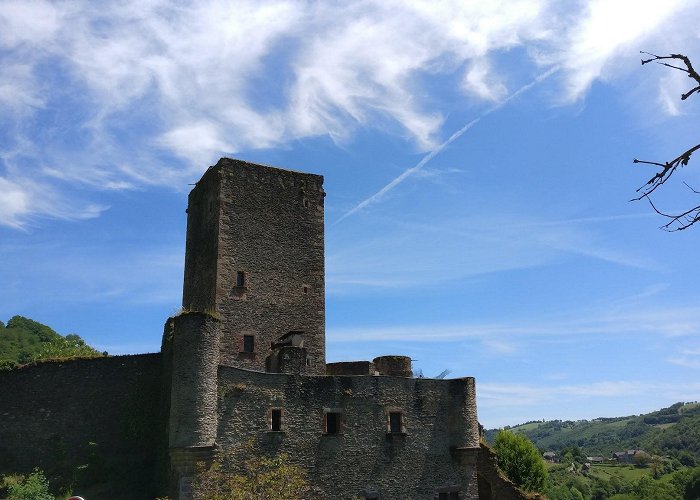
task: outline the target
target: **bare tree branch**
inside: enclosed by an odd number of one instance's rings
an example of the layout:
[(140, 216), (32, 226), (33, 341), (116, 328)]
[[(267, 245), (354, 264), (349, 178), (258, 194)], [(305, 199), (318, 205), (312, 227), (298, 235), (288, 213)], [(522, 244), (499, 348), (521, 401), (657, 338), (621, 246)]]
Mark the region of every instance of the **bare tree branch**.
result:
[(659, 210), (654, 204), (650, 198), (646, 198), (653, 210), (658, 214), (669, 219), (669, 222), (659, 227), (662, 229), (669, 232), (674, 232), (687, 229), (700, 219), (700, 205), (694, 207), (680, 214), (672, 215), (674, 214), (668, 214)]
[[(698, 85), (686, 93), (681, 95), (681, 100), (684, 100), (694, 93), (700, 90), (700, 76), (693, 67), (691, 61), (687, 56), (680, 54), (671, 54), (667, 56), (659, 56), (651, 53), (640, 51), (640, 53), (652, 56), (650, 59), (642, 59), (642, 65), (652, 62), (656, 62), (659, 64), (685, 72), (688, 76), (696, 81)], [(658, 62), (665, 59), (675, 59), (680, 60), (685, 64), (685, 68), (666, 63)]]
[[(641, 194), (630, 201), (637, 201), (645, 199), (649, 202), (655, 212), (671, 220), (660, 227), (668, 231), (678, 231), (686, 229), (700, 220), (700, 205), (679, 214), (670, 214), (658, 209), (652, 201), (650, 195), (667, 182), (679, 167), (687, 166), (694, 152), (700, 149), (700, 144), (696, 144), (672, 160), (664, 162), (641, 160), (635, 158), (632, 162), (662, 167), (659, 171), (636, 191)], [(694, 68), (689, 58), (682, 54), (672, 54), (665, 56), (661, 56), (651, 53), (641, 51), (640, 53), (651, 56), (650, 58), (641, 60), (642, 65), (652, 62), (674, 69), (679, 70), (687, 74), (692, 79), (699, 84), (681, 96), (681, 100), (685, 100), (693, 94), (700, 91), (700, 76)], [(665, 60), (677, 60), (682, 62), (685, 67), (668, 64)], [(688, 188), (696, 194), (700, 193), (686, 184)]]

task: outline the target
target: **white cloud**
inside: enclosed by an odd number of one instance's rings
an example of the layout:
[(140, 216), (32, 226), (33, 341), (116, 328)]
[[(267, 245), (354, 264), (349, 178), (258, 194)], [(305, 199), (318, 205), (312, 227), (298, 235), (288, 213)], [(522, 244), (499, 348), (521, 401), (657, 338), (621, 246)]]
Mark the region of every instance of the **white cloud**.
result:
[(55, 5), (47, 1), (33, 0), (5, 0), (0, 11), (0, 43), (6, 47), (13, 48), (26, 43), (32, 45), (40, 44), (52, 40), (60, 26), (61, 20), (60, 15)]
[[(645, 304), (627, 308), (623, 311), (567, 311), (556, 317), (534, 321), (527, 318), (514, 318), (507, 321), (481, 322), (457, 324), (440, 324), (373, 326), (360, 326), (349, 328), (329, 328), (328, 337), (330, 341), (340, 343), (400, 341), (406, 343), (441, 342), (456, 342), (468, 339), (478, 339), (488, 347), (513, 352), (517, 347), (516, 340), (540, 340), (596, 336), (603, 337), (615, 335), (632, 337), (637, 339), (643, 336), (651, 338), (665, 337), (668, 343), (675, 337), (688, 337), (700, 334), (700, 313), (693, 307), (658, 307), (652, 310)], [(691, 351), (684, 351), (683, 356), (689, 356)]]
[[(655, 271), (659, 266), (637, 248), (629, 249), (625, 244), (602, 241), (583, 224), (566, 220), (558, 221), (535, 220), (509, 214), (502, 216), (491, 216), (452, 218), (422, 222), (415, 220), (409, 222), (393, 219), (386, 221), (376, 219), (369, 225), (365, 219), (362, 230), (367, 232), (360, 240), (332, 241), (328, 246), (326, 266), (327, 290), (331, 293), (366, 292), (366, 287), (393, 288), (425, 286), (424, 282), (415, 280), (416, 273), (429, 274), (432, 285), (474, 276), (546, 265), (558, 258), (568, 256), (580, 256), (621, 266)], [(616, 218), (602, 218), (603, 222)], [(488, 213), (489, 207), (481, 207)]]
[[(647, 394), (651, 392), (663, 392), (670, 391), (677, 392), (677, 385), (669, 383), (653, 383), (642, 381), (631, 381), (604, 381), (576, 384), (566, 384), (558, 385), (554, 384), (542, 385), (506, 383), (478, 383), (477, 392), (480, 407), (486, 408), (497, 407), (510, 407), (537, 406), (546, 401), (557, 401), (562, 402), (584, 398), (615, 398)], [(700, 384), (690, 384), (685, 388), (688, 393), (700, 391)]]
[(0, 109), (4, 109), (13, 114), (21, 114), (29, 112), (44, 105), (44, 99), (41, 97), (40, 92), (33, 80), (32, 69), (30, 65), (18, 63), (5, 66), (0, 76)]
[[(77, 0), (55, 3), (36, 1), (4, 1), (0, 19), (0, 62), (5, 70), (0, 78), (0, 108), (9, 129), (19, 132), (37, 148), (25, 164), (42, 166), (24, 174), (53, 183), (65, 178), (94, 188), (123, 189), (154, 183), (177, 186), (220, 156), (249, 148), (274, 147), (296, 139), (325, 134), (343, 142), (359, 127), (378, 128), (411, 138), (419, 149), (430, 149), (441, 142), (443, 118), (450, 110), (422, 82), (432, 77), (457, 76), (466, 95), (497, 103), (507, 92), (543, 72), (562, 64), (567, 99), (579, 99), (596, 79), (618, 75), (621, 52), (658, 38), (660, 27), (671, 22), (688, 29), (684, 39), (676, 33), (674, 41), (694, 41), (692, 24), (697, 18), (687, 2), (581, 2), (566, 13), (556, 2), (537, 0), (478, 2), (445, 1), (328, 3), (266, 2), (212, 0), (193, 4), (156, 0), (98, 4)], [(501, 56), (522, 47), (518, 69)], [(15, 214), (5, 224), (22, 224), (22, 212), (5, 208), (4, 214)], [(30, 115), (39, 108), (45, 114), (38, 123)], [(53, 184), (55, 195), (70, 196)], [(34, 135), (37, 125), (50, 128)]]
[(11, 179), (0, 176), (0, 214), (0, 225), (16, 228), (20, 228), (24, 226), (27, 220), (37, 215), (60, 219), (87, 219), (96, 217), (109, 207), (94, 204), (85, 204), (80, 207), (66, 205), (61, 196), (57, 196), (50, 187), (40, 185), (28, 179)]
[(507, 93), (507, 87), (501, 82), (494, 79), (496, 75), (493, 75), (489, 63), (482, 59), (476, 59), (471, 64), (465, 76), (463, 84), (464, 88), (467, 93), (473, 93), (478, 97), (485, 100), (496, 102), (502, 99)]
[(700, 368), (700, 346), (695, 345), (693, 346), (686, 346), (681, 348), (678, 353), (666, 359), (669, 363), (682, 367), (696, 369)]
[(4, 194), (0, 199), (0, 222), (11, 227), (20, 227), (22, 217), (26, 215), (29, 211), (29, 195), (22, 187), (12, 182), (5, 178), (0, 177), (0, 191)]
[(480, 421), (490, 428), (497, 428), (507, 425), (514, 425), (542, 418), (565, 420), (592, 419), (600, 417), (619, 417), (645, 411), (654, 411), (679, 401), (690, 401), (697, 400), (700, 393), (700, 384), (696, 383), (681, 384), (670, 382), (654, 382), (629, 380), (616, 380), (586, 381), (576, 384), (565, 384), (549, 383), (545, 384), (523, 383), (477, 382), (477, 397)]
[(597, 78), (605, 79), (617, 74), (634, 64), (638, 64), (638, 58), (631, 59), (628, 55), (638, 53), (642, 44), (649, 43), (659, 29), (667, 31), (666, 26), (673, 25), (675, 30), (689, 28), (690, 39), (695, 28), (693, 23), (692, 2), (681, 0), (673, 0), (661, 3), (654, 0), (621, 0), (615, 1), (596, 0), (583, 3), (585, 7), (569, 29), (563, 42), (558, 62), (566, 69), (565, 78), (567, 88), (565, 98), (570, 99), (580, 98)]

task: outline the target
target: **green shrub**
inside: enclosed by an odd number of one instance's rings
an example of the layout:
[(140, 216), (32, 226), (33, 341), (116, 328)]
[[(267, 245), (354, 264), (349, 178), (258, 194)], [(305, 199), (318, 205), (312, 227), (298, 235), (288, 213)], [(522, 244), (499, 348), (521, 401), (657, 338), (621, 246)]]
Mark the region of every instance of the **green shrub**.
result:
[(540, 492), (545, 491), (547, 480), (547, 471), (543, 460), (539, 452), (530, 440), (520, 434), (515, 434), (506, 430), (501, 430), (495, 437), (494, 448), (497, 458), (497, 464), (507, 477), (519, 487), (527, 491)]
[(54, 498), (49, 492), (49, 483), (40, 469), (35, 468), (33, 472), (27, 476), (7, 476), (3, 477), (3, 485), (8, 489), (8, 500), (54, 500)]

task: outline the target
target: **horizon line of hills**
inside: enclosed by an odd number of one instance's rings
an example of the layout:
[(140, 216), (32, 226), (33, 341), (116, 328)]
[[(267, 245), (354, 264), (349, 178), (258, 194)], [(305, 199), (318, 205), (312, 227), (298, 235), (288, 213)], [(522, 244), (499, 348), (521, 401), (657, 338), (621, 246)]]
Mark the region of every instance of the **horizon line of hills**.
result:
[[(514, 426), (505, 426), (505, 430), (524, 435), (534, 443), (541, 453), (552, 451), (560, 454), (577, 449), (587, 456), (611, 457), (613, 453), (628, 450), (643, 450), (649, 453), (678, 459), (683, 465), (694, 466), (700, 463), (700, 402), (678, 402), (668, 407), (645, 414), (572, 421), (568, 420), (532, 421)], [(492, 443), (499, 429), (484, 430), (486, 440)]]

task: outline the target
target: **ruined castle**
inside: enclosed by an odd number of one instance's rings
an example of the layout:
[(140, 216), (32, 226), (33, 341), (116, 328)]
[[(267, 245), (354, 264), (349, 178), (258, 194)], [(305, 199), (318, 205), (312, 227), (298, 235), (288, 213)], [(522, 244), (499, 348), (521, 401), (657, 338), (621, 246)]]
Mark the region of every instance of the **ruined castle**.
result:
[[(474, 378), (439, 380), (412, 377), (410, 359), (402, 356), (382, 356), (370, 361), (327, 363), (325, 356), (324, 229), (323, 177), (224, 158), (206, 171), (189, 195), (182, 312), (166, 321), (160, 353), (46, 363), (0, 373), (0, 472), (28, 470), (36, 465), (50, 468), (52, 459), (89, 463), (91, 478), (104, 474), (108, 498), (147, 498), (167, 494), (175, 500), (189, 499), (196, 462), (209, 460), (216, 450), (229, 450), (241, 464), (250, 452), (271, 455), (283, 452), (306, 471), (316, 497), (332, 499), (472, 499), (521, 498), (520, 494), (497, 474), (488, 450), (480, 446)], [(116, 473), (132, 491), (120, 491)], [(133, 491), (141, 483), (148, 491)]]

